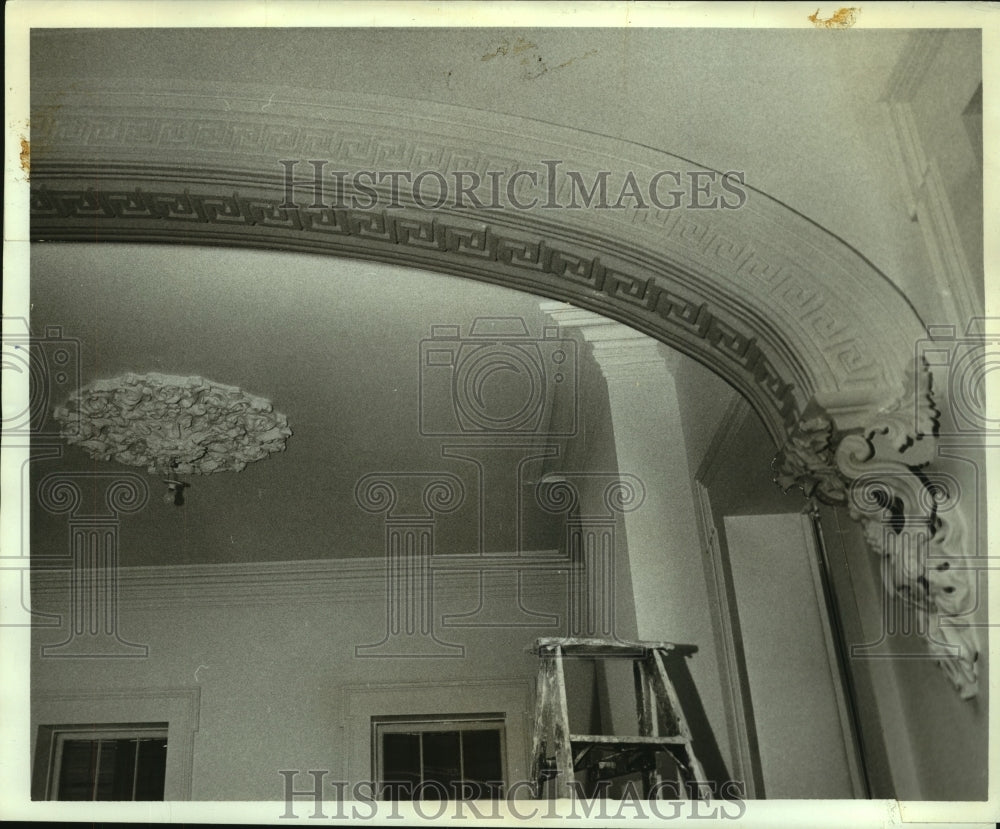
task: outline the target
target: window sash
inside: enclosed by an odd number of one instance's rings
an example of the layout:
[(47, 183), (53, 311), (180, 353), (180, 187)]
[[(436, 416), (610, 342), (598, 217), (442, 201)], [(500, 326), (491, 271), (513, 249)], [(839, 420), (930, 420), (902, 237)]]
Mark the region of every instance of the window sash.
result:
[(94, 763), (95, 768), (91, 800), (95, 800), (99, 778), (100, 760), (103, 743), (121, 740), (133, 740), (137, 743), (133, 766), (133, 770), (131, 800), (135, 800), (138, 777), (139, 756), (138, 743), (143, 740), (156, 739), (168, 740), (168, 729), (160, 725), (142, 726), (73, 726), (59, 727), (51, 733), (51, 759), (49, 776), (50, 780), (48, 799), (58, 801), (62, 782), (60, 778), (62, 769), (65, 744), (71, 741), (86, 741), (97, 742), (97, 757)]
[(498, 733), (500, 772), (499, 782), (505, 791), (507, 783), (506, 732), (504, 716), (499, 714), (477, 715), (438, 715), (389, 717), (373, 718), (372, 727), (376, 798), (384, 799), (383, 786), (386, 782), (383, 737), (389, 734), (418, 734), (420, 738), (420, 753), (419, 786), (427, 782), (423, 758), (423, 735), (431, 733), (454, 732), (459, 733), (459, 780), (466, 780), (466, 771), (462, 735), (467, 732), (494, 731)]

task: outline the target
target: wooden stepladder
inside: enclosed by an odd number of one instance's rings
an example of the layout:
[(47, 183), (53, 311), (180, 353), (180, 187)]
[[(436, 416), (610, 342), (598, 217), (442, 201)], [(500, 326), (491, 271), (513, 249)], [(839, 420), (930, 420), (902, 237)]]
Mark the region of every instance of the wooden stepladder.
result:
[[(536, 797), (541, 798), (546, 781), (554, 781), (556, 798), (578, 797), (581, 791), (573, 786), (577, 772), (584, 772), (588, 784), (637, 773), (642, 775), (643, 797), (672, 799), (685, 796), (708, 800), (710, 792), (704, 771), (694, 752), (688, 725), (665, 667), (665, 657), (693, 653), (697, 648), (660, 642), (628, 642), (573, 638), (541, 638), (532, 649), (540, 658), (537, 688), (532, 757), (532, 773)], [(632, 659), (638, 734), (617, 736), (571, 732), (563, 659), (565, 658)], [(680, 785), (670, 790), (661, 773), (659, 760), (665, 752), (671, 759), (678, 772)]]

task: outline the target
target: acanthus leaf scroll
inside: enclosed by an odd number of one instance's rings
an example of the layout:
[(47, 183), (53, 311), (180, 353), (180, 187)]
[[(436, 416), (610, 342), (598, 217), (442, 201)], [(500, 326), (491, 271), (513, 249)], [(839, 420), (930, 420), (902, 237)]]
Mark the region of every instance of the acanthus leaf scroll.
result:
[(846, 506), (851, 518), (860, 523), (867, 545), (883, 562), (883, 583), (888, 594), (914, 611), (928, 650), (935, 657), (962, 698), (969, 699), (978, 695), (978, 638), (970, 620), (977, 598), (973, 573), (967, 562), (969, 535), (959, 502), (960, 489), (954, 476), (933, 469), (940, 413), (934, 404), (930, 372), (924, 367), (908, 376), (904, 392), (895, 403), (879, 412), (868, 427), (837, 439), (832, 422), (822, 414), (804, 421), (795, 429), (773, 463), (774, 481), (786, 491), (795, 487), (829, 505)]

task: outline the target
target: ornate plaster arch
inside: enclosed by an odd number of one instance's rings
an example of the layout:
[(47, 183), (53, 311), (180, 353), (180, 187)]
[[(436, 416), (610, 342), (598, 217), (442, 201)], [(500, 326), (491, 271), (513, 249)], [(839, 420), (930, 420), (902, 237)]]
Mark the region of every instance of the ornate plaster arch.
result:
[[(502, 209), (389, 207), (386, 197), (373, 209), (314, 210), (313, 160), (324, 160), (325, 202), (334, 199), (333, 171), (439, 171), (451, 182), (456, 172), (533, 171), (545, 175), (544, 162), (558, 161), (559, 203), (569, 203), (567, 171), (577, 171), (588, 184), (603, 170), (613, 172), (611, 200), (628, 170), (642, 183), (664, 170), (675, 175), (660, 179), (660, 192), (706, 169), (668, 153), (562, 127), (426, 102), (325, 94), (315, 90), (282, 90), (212, 85), (190, 89), (166, 80), (138, 91), (70, 78), (33, 91), (32, 134), (33, 236), (50, 239), (126, 239), (266, 246), (399, 261), (504, 284), (572, 302), (634, 326), (710, 365), (745, 393), (779, 438), (815, 398), (848, 397), (877, 405), (892, 397), (922, 329), (914, 310), (884, 276), (848, 246), (784, 205), (746, 186), (746, 202), (737, 209), (545, 208), (515, 210), (501, 191)], [(287, 207), (284, 161), (295, 162), (294, 208)]]
[[(782, 481), (845, 503), (847, 487), (878, 452), (874, 414), (897, 399), (924, 328), (906, 298), (860, 254), (801, 215), (748, 185), (738, 207), (668, 209), (629, 201), (621, 208), (571, 207), (569, 170), (590, 185), (606, 170), (618, 178), (608, 186), (613, 199), (628, 172), (643, 184), (666, 172), (670, 183), (707, 180), (711, 171), (667, 153), (574, 129), (440, 104), (297, 89), (161, 81), (138, 90), (119, 81), (66, 78), (32, 88), (32, 239), (195, 243), (274, 248), (377, 259), (488, 281), (566, 301), (625, 323), (707, 364), (746, 396), (780, 445), (789, 440), (778, 471)], [(371, 206), (335, 206), (335, 170), (409, 173), (434, 171), (457, 186), (456, 173), (474, 173), (489, 183), (491, 171), (507, 182), (519, 170), (557, 181), (552, 194), (543, 183), (531, 209), (515, 209), (523, 190), (502, 191), (489, 208), (457, 207), (452, 199), (432, 210), (404, 192), (393, 206), (388, 184), (371, 180), (379, 202)], [(841, 464), (835, 451), (845, 434), (863, 437)], [(926, 421), (903, 429), (912, 442), (933, 439)], [(914, 505), (928, 527), (941, 519), (936, 509)], [(928, 464), (892, 458), (906, 476)], [(888, 528), (890, 511), (878, 508), (867, 520)], [(318, 167), (325, 183), (321, 194), (313, 184)], [(922, 587), (928, 613), (939, 608)], [(884, 486), (897, 503), (896, 487)]]

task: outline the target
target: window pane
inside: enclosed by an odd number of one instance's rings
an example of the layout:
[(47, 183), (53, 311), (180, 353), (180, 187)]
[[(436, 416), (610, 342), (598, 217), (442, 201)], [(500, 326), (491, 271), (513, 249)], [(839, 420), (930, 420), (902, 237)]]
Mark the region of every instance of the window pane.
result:
[(458, 731), (428, 731), (423, 734), (423, 751), (424, 781), (425, 785), (422, 791), (422, 800), (439, 800), (445, 791), (448, 797), (456, 797), (458, 790), (457, 783), (461, 778), (460, 755), (460, 736)]
[(114, 764), (116, 757), (116, 741), (102, 740), (97, 741), (99, 745), (99, 752), (97, 766), (97, 779), (94, 800), (113, 800), (112, 786), (114, 778)]
[(131, 801), (136, 751), (136, 739), (120, 739), (118, 740), (102, 740), (101, 769), (96, 800)]
[(385, 733), (382, 740), (383, 788), (381, 798), (388, 800), (412, 800), (415, 787), (420, 781), (420, 733)]
[(58, 800), (96, 800), (103, 801), (164, 800), (167, 738), (132, 737), (128, 738), (82, 739), (66, 739), (62, 741), (62, 757), (59, 772)]
[(99, 740), (67, 740), (62, 742), (62, 754), (59, 772), (59, 783), (58, 800), (92, 800), (94, 779), (96, 768)]
[(500, 731), (495, 729), (467, 730), (462, 735), (462, 743), (465, 787), (463, 795), (467, 798), (499, 798), (503, 796), (502, 782), (503, 778), (500, 737)]
[(379, 749), (380, 799), (387, 800), (426, 799), (500, 799), (505, 793), (503, 761), (503, 728), (500, 721), (491, 719), (475, 720), (464, 717), (429, 718), (425, 721), (405, 721), (395, 718), (386, 724), (374, 723)]
[(163, 801), (164, 793), (167, 747), (167, 738), (143, 738), (138, 741), (138, 750), (139, 754), (135, 785), (135, 801)]

